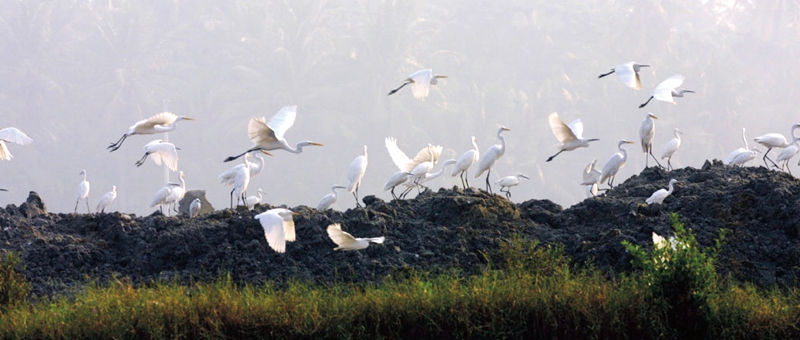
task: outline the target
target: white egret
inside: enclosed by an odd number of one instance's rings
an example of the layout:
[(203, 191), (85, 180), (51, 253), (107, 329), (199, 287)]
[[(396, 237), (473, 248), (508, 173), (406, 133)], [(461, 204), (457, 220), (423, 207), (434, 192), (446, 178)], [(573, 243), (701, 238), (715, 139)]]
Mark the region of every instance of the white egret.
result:
[(730, 155), (730, 161), (726, 164), (734, 166), (738, 165), (740, 166), (744, 166), (744, 163), (748, 162), (756, 157), (756, 153), (760, 152), (757, 147), (753, 147), (749, 150)]
[(486, 183), (487, 191), (491, 194), (492, 192), (489, 180), (489, 177), (491, 172), (491, 168), (498, 159), (503, 156), (506, 146), (505, 137), (500, 134), (505, 131), (509, 131), (511, 130), (503, 126), (497, 131), (497, 138), (500, 139), (500, 144), (493, 145), (482, 154), (478, 162), (478, 166), (474, 178), (477, 178), (488, 170), (486, 177)]
[(323, 144), (310, 141), (304, 141), (297, 143), (295, 147), (291, 147), (283, 136), (288, 129), (294, 124), (296, 116), (296, 105), (291, 106), (284, 106), (267, 122), (265, 117), (257, 117), (250, 120), (248, 126), (248, 135), (250, 140), (254, 143), (252, 147), (241, 154), (226, 158), (224, 162), (229, 162), (238, 158), (249, 152), (261, 150), (272, 150), (283, 149), (290, 152), (298, 154), (302, 152), (305, 146), (323, 146)]
[(458, 162), (454, 159), (448, 159), (441, 164), (441, 168), (437, 172), (431, 173), (429, 172), (425, 174), (419, 179), (417, 179), (412, 175), (403, 183), (406, 187), (406, 190), (399, 197), (404, 198), (415, 186), (419, 187), (424, 183), (434, 179), (444, 174), (446, 170), (447, 166), (452, 165)]
[(259, 221), (263, 229), (269, 246), (276, 252), (281, 253), (285, 253), (286, 242), (293, 242), (296, 238), (293, 216), (299, 214), (284, 208), (275, 208), (259, 214), (253, 217)]
[(164, 142), (159, 139), (150, 142), (143, 147), (145, 153), (142, 158), (135, 163), (137, 167), (143, 164), (148, 156), (151, 156), (151, 158), (155, 164), (160, 166), (163, 162), (172, 172), (177, 171), (178, 165), (178, 161), (177, 148), (171, 143)]
[(246, 207), (251, 210), (253, 209), (255, 205), (260, 203), (263, 198), (263, 196), (265, 193), (260, 187), (257, 191), (257, 195), (253, 195), (246, 197), (245, 202)]
[(340, 250), (349, 251), (366, 249), (371, 241), (371, 243), (381, 244), (385, 241), (385, 237), (365, 238), (355, 238), (350, 234), (341, 230), (341, 225), (337, 223), (329, 225), (326, 229), (328, 234), (331, 239), (337, 246), (334, 250)]
[(572, 121), (569, 125), (564, 123), (559, 117), (557, 113), (553, 111), (548, 118), (550, 127), (555, 136), (559, 141), (558, 152), (546, 160), (548, 162), (550, 161), (564, 151), (570, 151), (582, 147), (589, 147), (589, 142), (597, 141), (600, 139), (592, 138), (582, 138), (583, 126), (582, 121), (579, 119)]
[(388, 95), (391, 95), (398, 91), (406, 85), (411, 84), (411, 89), (414, 97), (420, 100), (424, 100), (429, 95), (430, 85), (435, 85), (438, 83), (438, 79), (448, 77), (444, 75), (433, 75), (431, 69), (425, 69), (413, 73), (407, 77), (403, 84), (397, 88), (389, 92)]
[(743, 126), (742, 131), (742, 139), (744, 143), (744, 147), (743, 148), (739, 148), (735, 150), (730, 153), (729, 154), (723, 162), (723, 164), (729, 165), (738, 154), (751, 151), (749, 149), (747, 140), (745, 134), (746, 130)]
[(646, 117), (643, 121), (640, 127), (639, 133), (641, 145), (646, 158), (646, 169), (649, 165), (648, 162), (649, 158), (647, 158), (648, 154), (656, 161), (659, 167), (661, 166), (657, 159), (652, 153), (652, 144), (654, 139), (655, 133), (655, 124), (654, 119), (658, 119), (658, 117), (651, 113), (648, 113)]
[(675, 179), (670, 179), (668, 186), (668, 190), (663, 188), (656, 191), (647, 199), (645, 200), (648, 205), (655, 203), (661, 204), (666, 197), (672, 194), (673, 190), (673, 185), (678, 181)]
[(90, 183), (86, 180), (87, 174), (85, 168), (78, 174), (83, 176), (83, 180), (80, 182), (78, 192), (78, 199), (76, 200), (76, 204), (74, 212), (77, 212), (77, 208), (78, 204), (81, 200), (85, 200), (87, 208), (87, 213), (90, 213), (89, 205), (88, 201), (88, 197), (90, 190)]
[(185, 183), (184, 174), (181, 170), (179, 173), (180, 184), (174, 183), (166, 183), (156, 194), (151, 202), (150, 207), (159, 206), (163, 215), (163, 206), (166, 205), (168, 209), (168, 217), (170, 214), (170, 205), (172, 206), (172, 210), (178, 212), (177, 207), (178, 202), (184, 197), (186, 191), (185, 188)]
[(644, 67), (648, 67), (651, 65), (641, 64), (632, 61), (626, 63), (615, 66), (609, 73), (602, 74), (597, 77), (600, 78), (615, 73), (620, 80), (626, 85), (636, 90), (641, 90), (641, 84), (639, 74), (640, 68)]
[(413, 179), (411, 176), (410, 172), (404, 171), (399, 171), (394, 173), (387, 182), (384, 187), (384, 191), (391, 190), (392, 197), (397, 200), (398, 198), (394, 192), (394, 188), (409, 181), (413, 183)]
[[(769, 168), (767, 161), (768, 159), (776, 168), (778, 165), (768, 157), (769, 152), (774, 148), (784, 148), (790, 145), (785, 136), (779, 133), (769, 133), (758, 137), (757, 136), (754, 140), (758, 143), (768, 148), (763, 157), (765, 167)], [(796, 123), (792, 125), (791, 134), (794, 139), (795, 136), (795, 129), (800, 128), (800, 123)]]
[(628, 155), (626, 150), (622, 146), (625, 144), (633, 144), (633, 142), (622, 139), (618, 144), (618, 150), (621, 152), (614, 153), (605, 164), (601, 173), (600, 179), (598, 185), (608, 181), (609, 187), (613, 187), (613, 182), (618, 171), (623, 168), (627, 160)]
[(321, 211), (326, 210), (333, 204), (338, 200), (338, 193), (337, 189), (346, 189), (346, 187), (338, 185), (333, 185), (331, 188), (331, 193), (327, 194), (321, 199), (316, 207), (316, 209)]
[(585, 168), (583, 172), (582, 180), (581, 185), (587, 186), (587, 197), (592, 197), (596, 196), (598, 189), (598, 184), (601, 176), (601, 172), (594, 167), (598, 159), (593, 159)]
[(519, 184), (522, 178), (528, 179), (530, 178), (520, 173), (519, 174), (504, 177), (497, 181), (496, 184), (500, 185), (500, 192), (504, 192), (505, 187), (505, 193), (508, 199), (511, 197), (510, 188)]
[[(221, 183), (227, 186), (233, 185), (235, 180), (236, 175), (240, 168), (247, 166), (243, 163), (232, 167), (218, 176)], [(250, 156), (254, 153), (249, 153), (244, 157), (253, 157), (257, 160), (254, 162), (250, 162), (247, 165), (250, 171), (250, 176), (251, 178), (259, 174), (263, 170), (265, 162), (263, 158), (257, 154)], [(261, 150), (260, 152), (269, 156), (272, 156), (272, 154), (266, 151)]]
[(385, 140), (385, 146), (393, 162), (398, 168), (401, 171), (411, 172), (416, 166), (424, 162), (429, 162), (432, 158), (434, 164), (438, 162), (443, 149), (444, 148), (438, 145), (434, 146), (429, 145), (420, 150), (413, 159), (409, 158), (397, 145), (397, 140), (391, 137), (387, 137)]
[(249, 209), (246, 198), (246, 192), (250, 182), (249, 160), (247, 156), (245, 156), (245, 166), (238, 169), (238, 170), (234, 179), (234, 184), (230, 194), (231, 202), (231, 209), (233, 209), (233, 200), (234, 194), (236, 197), (236, 203), (238, 207), (240, 199), (245, 206), (245, 208)]
[(176, 122), (183, 120), (193, 120), (193, 118), (176, 115), (170, 112), (162, 112), (151, 117), (137, 122), (129, 128), (129, 129), (116, 143), (112, 143), (108, 148), (112, 152), (117, 150), (128, 136), (135, 135), (153, 134), (172, 131), (176, 129)]
[(202, 207), (202, 206), (200, 198), (195, 198), (191, 203), (189, 207), (189, 218), (193, 218), (198, 216)]
[(353, 194), (357, 204), (357, 208), (361, 206), (358, 199), (358, 189), (365, 173), (368, 163), (367, 151), (367, 147), (368, 146), (364, 145), (364, 154), (356, 157), (351, 163), (348, 169), (348, 180), (347, 191)]
[(462, 187), (465, 189), (469, 187), (468, 180), (468, 170), (474, 163), (478, 162), (480, 154), (479, 149), (476, 143), (476, 137), (472, 136), (471, 138), (473, 149), (467, 151), (460, 156), (451, 174), (452, 177), (454, 177), (458, 174), (460, 176), (462, 183)]
[(678, 128), (674, 128), (674, 138), (668, 141), (664, 147), (661, 154), (661, 159), (667, 158), (668, 162), (668, 168), (667, 166), (668, 171), (673, 170), (671, 163), (671, 158), (674, 154), (679, 148), (681, 144), (680, 134), (683, 134)]
[(112, 190), (104, 194), (101, 198), (97, 206), (96, 211), (100, 213), (104, 213), (104, 209), (107, 207), (116, 199), (117, 195), (116, 186), (112, 186)]
[(792, 141), (789, 146), (783, 149), (782, 151), (776, 159), (776, 162), (780, 164), (782, 161), (783, 163), (780, 168), (783, 170), (785, 169), (790, 175), (791, 173), (790, 169), (788, 165), (789, 160), (795, 156), (800, 150), (800, 145), (797, 144), (800, 140), (800, 137), (794, 136)]
[[(414, 179), (413, 181), (417, 186), (419, 190), (420, 181), (432, 170), (435, 164), (436, 159), (431, 151), (431, 158), (427, 161), (423, 162), (419, 164), (410, 171), (410, 173)], [(429, 143), (429, 148), (433, 147)]]
[(6, 143), (12, 143), (22, 145), (26, 145), (34, 141), (24, 133), (16, 128), (12, 127), (5, 128), (0, 129), (0, 160), (9, 160), (13, 157), (7, 148)]
[(653, 99), (669, 102), (675, 104), (673, 97), (683, 97), (685, 93), (695, 93), (694, 91), (688, 90), (683, 90), (677, 91), (677, 88), (681, 86), (685, 78), (683, 75), (675, 75), (659, 83), (647, 101), (639, 106), (639, 108), (643, 108), (645, 106)]

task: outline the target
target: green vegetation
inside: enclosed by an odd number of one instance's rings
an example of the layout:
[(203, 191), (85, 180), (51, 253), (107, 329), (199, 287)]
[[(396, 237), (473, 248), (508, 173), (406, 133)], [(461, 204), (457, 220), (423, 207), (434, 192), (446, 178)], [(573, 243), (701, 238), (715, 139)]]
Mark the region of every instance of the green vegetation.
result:
[[(752, 286), (722, 282), (713, 269), (724, 236), (722, 232), (715, 247), (704, 249), (699, 247), (693, 235), (673, 216), (676, 239), (659, 247), (625, 244), (637, 269), (634, 273), (609, 277), (594, 268), (576, 268), (560, 247), (542, 246), (535, 242), (515, 240), (506, 245), (499, 255), (503, 269), (489, 269), (480, 275), (464, 277), (454, 274), (432, 276), (417, 274), (409, 278), (376, 285), (340, 284), (329, 288), (295, 282), (281, 289), (269, 285), (258, 287), (237, 285), (228, 276), (212, 284), (198, 283), (188, 286), (171, 283), (161, 283), (137, 289), (123, 279), (106, 286), (90, 286), (79, 296), (26, 303), (17, 291), (3, 302), (6, 308), (0, 309), (0, 338), (91, 337), (96, 338), (409, 338), (797, 338), (800, 333), (800, 294), (796, 291), (761, 291)], [(1, 266), (3, 279), (1, 288), (5, 295), (7, 283), (18, 288), (20, 282), (15, 270), (18, 258), (8, 255)]]

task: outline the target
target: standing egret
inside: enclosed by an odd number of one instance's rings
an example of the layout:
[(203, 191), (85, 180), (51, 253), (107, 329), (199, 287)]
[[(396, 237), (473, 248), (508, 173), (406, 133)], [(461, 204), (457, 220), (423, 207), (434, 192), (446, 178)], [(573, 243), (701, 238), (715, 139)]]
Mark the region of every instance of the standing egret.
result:
[(641, 90), (641, 84), (639, 74), (640, 68), (645, 67), (649, 67), (649, 65), (641, 64), (632, 61), (626, 63), (615, 66), (610, 72), (603, 74), (599, 75), (598, 78), (604, 77), (613, 73), (615, 73), (620, 80), (626, 85), (636, 90)]
[(478, 162), (480, 154), (479, 149), (477, 145), (475, 136), (472, 136), (471, 138), (473, 149), (467, 151), (459, 157), (455, 166), (451, 174), (452, 177), (454, 177), (458, 174), (460, 176), (462, 183), (462, 187), (465, 189), (469, 187), (468, 180), (468, 173), (467, 175), (468, 170), (474, 163)]
[(519, 184), (522, 177), (523, 178), (528, 179), (530, 178), (520, 173), (516, 175), (503, 177), (495, 183), (500, 185), (500, 192), (504, 192), (505, 187), (505, 193), (508, 199), (511, 197), (510, 188)]
[(574, 120), (568, 125), (561, 120), (556, 112), (552, 112), (548, 118), (550, 127), (555, 136), (559, 141), (560, 143), (558, 147), (559, 151), (554, 155), (549, 157), (546, 161), (549, 162), (563, 151), (570, 151), (582, 147), (588, 147), (590, 142), (597, 141), (600, 139), (590, 138), (590, 139), (582, 137), (583, 127), (582, 121), (579, 119)]
[(87, 174), (85, 168), (78, 174), (83, 176), (83, 181), (80, 182), (79, 186), (78, 195), (78, 199), (76, 200), (76, 204), (74, 212), (77, 212), (77, 208), (78, 204), (81, 200), (85, 200), (87, 208), (87, 213), (90, 213), (89, 205), (88, 201), (88, 197), (90, 189), (90, 183), (86, 180)]
[(260, 223), (264, 231), (265, 237), (270, 247), (275, 251), (279, 253), (285, 253), (286, 241), (291, 242), (296, 240), (295, 225), (292, 216), (299, 214), (284, 208), (274, 208), (254, 216)]
[(186, 186), (184, 177), (184, 173), (180, 170), (179, 175), (180, 185), (172, 183), (173, 187), (166, 200), (168, 204), (172, 204), (174, 212), (179, 212), (177, 208), (180, 201), (185, 195), (186, 190)]
[(735, 150), (730, 153), (729, 154), (723, 162), (723, 164), (728, 165), (729, 165), (738, 154), (751, 151), (749, 149), (747, 140), (745, 134), (746, 130), (743, 126), (742, 131), (742, 139), (744, 143), (744, 147), (743, 148), (739, 148)]
[(265, 117), (257, 117), (250, 120), (248, 126), (248, 135), (250, 140), (254, 143), (251, 148), (239, 155), (228, 157), (223, 161), (228, 162), (234, 160), (249, 152), (261, 150), (270, 150), (283, 149), (290, 152), (298, 154), (302, 152), (304, 146), (322, 146), (322, 144), (309, 141), (304, 141), (297, 143), (295, 147), (291, 147), (283, 136), (288, 129), (294, 124), (296, 116), (296, 105), (282, 107), (267, 123)]
[(385, 240), (385, 237), (365, 238), (356, 238), (341, 229), (341, 224), (330, 224), (326, 229), (328, 234), (331, 239), (337, 246), (334, 250), (342, 250), (349, 251), (366, 249), (370, 243), (382, 244)]
[(793, 140), (790, 145), (783, 149), (782, 151), (776, 159), (776, 162), (780, 164), (782, 161), (783, 163), (780, 168), (783, 170), (785, 169), (790, 175), (791, 173), (790, 169), (788, 165), (789, 160), (795, 156), (800, 150), (800, 145), (797, 144), (800, 140), (800, 137), (793, 136)]
[(159, 206), (163, 215), (163, 206), (166, 205), (168, 209), (168, 216), (171, 214), (170, 209), (170, 205), (172, 205), (172, 209), (178, 212), (177, 207), (178, 202), (185, 196), (185, 183), (184, 174), (181, 170), (179, 173), (179, 177), (181, 184), (173, 183), (166, 183), (156, 194), (152, 200), (150, 206), (151, 207)]
[(424, 174), (421, 178), (417, 179), (412, 175), (403, 184), (407, 187), (405, 191), (399, 196), (404, 199), (405, 197), (415, 186), (420, 187), (424, 183), (434, 179), (444, 174), (446, 170), (447, 166), (452, 165), (458, 162), (454, 159), (448, 159), (441, 164), (441, 168), (437, 172), (431, 173), (429, 172)]
[(587, 186), (587, 197), (592, 197), (596, 196), (598, 189), (598, 184), (601, 176), (601, 172), (594, 167), (598, 159), (593, 159), (585, 168), (583, 172), (582, 180), (581, 185)]
[(387, 182), (384, 187), (384, 191), (390, 190), (391, 194), (394, 199), (399, 199), (394, 192), (394, 188), (409, 181), (413, 183), (413, 179), (411, 176), (410, 172), (404, 171), (399, 171), (394, 173)]
[(353, 194), (357, 203), (357, 207), (361, 207), (358, 198), (358, 189), (365, 173), (368, 163), (367, 151), (367, 147), (368, 146), (364, 145), (364, 154), (356, 157), (351, 163), (348, 169), (348, 180), (347, 191)]
[(618, 144), (618, 150), (621, 152), (614, 153), (605, 164), (601, 173), (600, 179), (598, 185), (608, 181), (609, 187), (613, 187), (613, 182), (618, 171), (623, 168), (627, 160), (628, 156), (627, 152), (622, 146), (625, 144), (633, 144), (633, 142), (622, 139)]
[(673, 97), (683, 97), (685, 93), (695, 93), (694, 91), (688, 90), (683, 90), (677, 91), (676, 89), (681, 86), (685, 78), (683, 75), (675, 75), (661, 82), (651, 94), (650, 98), (644, 103), (639, 106), (639, 108), (643, 108), (645, 106), (653, 99), (669, 102), (675, 104)]
[[(250, 173), (251, 178), (259, 174), (263, 170), (264, 166), (264, 159), (259, 155), (251, 156), (252, 153), (248, 153), (244, 158), (250, 157), (254, 157), (257, 161), (246, 163), (250, 165), (243, 164), (239, 164), (229, 169), (218, 176), (220, 182), (227, 186), (233, 185), (235, 180), (236, 175), (240, 168), (248, 166)], [(271, 156), (273, 155), (268, 152), (262, 150), (259, 152)]]
[(647, 199), (645, 200), (648, 205), (655, 203), (661, 204), (666, 197), (672, 194), (673, 190), (673, 184), (678, 181), (675, 179), (670, 179), (668, 186), (668, 190), (663, 188), (656, 191)]
[(674, 138), (668, 141), (662, 151), (661, 159), (668, 158), (668, 168), (667, 166), (668, 171), (673, 170), (671, 163), (671, 158), (676, 151), (677, 151), (681, 144), (680, 134), (683, 134), (678, 128), (674, 128)]
[(245, 206), (249, 211), (249, 206), (247, 205), (246, 194), (247, 189), (249, 185), (250, 181), (249, 161), (247, 156), (245, 156), (245, 164), (246, 166), (239, 168), (234, 179), (234, 184), (230, 194), (231, 200), (231, 209), (233, 209), (233, 198), (235, 194), (236, 198), (236, 203), (238, 207), (240, 199)]
[(202, 206), (200, 198), (195, 198), (191, 203), (189, 207), (189, 218), (193, 218), (198, 216), (202, 207)]
[(729, 155), (730, 161), (726, 164), (734, 166), (738, 165), (743, 167), (745, 163), (755, 158), (756, 157), (756, 153), (760, 152), (757, 147), (753, 147), (749, 150), (748, 150)]
[(346, 187), (338, 185), (333, 185), (331, 188), (331, 192), (323, 197), (320, 201), (316, 207), (316, 209), (321, 211), (326, 210), (333, 204), (338, 200), (338, 194), (337, 189), (346, 189)]
[(246, 197), (245, 202), (246, 207), (251, 210), (253, 209), (255, 205), (260, 203), (263, 198), (263, 196), (265, 193), (260, 187), (257, 191), (257, 195), (253, 195)]
[(0, 160), (10, 160), (12, 156), (8, 149), (6, 145), (7, 142), (22, 145), (26, 145), (34, 141), (24, 133), (16, 128), (12, 127), (6, 128), (0, 129)]
[(178, 165), (178, 161), (177, 148), (171, 143), (164, 142), (159, 139), (150, 142), (143, 147), (145, 153), (142, 158), (135, 163), (137, 167), (143, 164), (148, 156), (151, 156), (151, 158), (155, 164), (160, 166), (163, 162), (172, 172), (177, 171)]
[[(410, 171), (410, 173), (413, 178), (413, 183), (417, 185), (418, 190), (421, 185), (420, 182), (423, 178), (425, 178), (435, 165), (435, 158), (431, 152), (431, 156), (430, 160), (423, 162), (419, 164)], [(429, 148), (433, 147), (429, 143)]]
[(478, 166), (474, 178), (477, 178), (488, 170), (486, 177), (486, 185), (487, 191), (491, 194), (492, 192), (489, 180), (489, 177), (491, 172), (491, 168), (498, 159), (503, 156), (506, 146), (505, 137), (500, 134), (505, 131), (509, 131), (511, 130), (503, 126), (497, 130), (497, 138), (500, 139), (500, 144), (493, 145), (482, 154), (478, 162)]
[(444, 75), (433, 75), (431, 69), (425, 69), (413, 73), (407, 77), (403, 84), (397, 88), (389, 92), (388, 95), (391, 95), (398, 91), (406, 85), (411, 84), (411, 89), (414, 97), (420, 100), (424, 100), (429, 95), (430, 85), (436, 85), (439, 78), (448, 78)]
[(656, 161), (659, 167), (662, 167), (652, 152), (652, 144), (654, 139), (655, 133), (655, 124), (654, 119), (658, 119), (658, 117), (651, 113), (648, 113), (646, 117), (643, 121), (640, 128), (639, 132), (641, 145), (646, 158), (646, 169), (649, 165), (648, 162), (650, 158), (647, 158), (648, 154)]
[(115, 199), (117, 197), (116, 186), (112, 186), (112, 190), (104, 194), (101, 198), (97, 206), (96, 211), (100, 213), (104, 213), (104, 209), (112, 203)]
[(172, 131), (176, 129), (176, 122), (183, 120), (193, 120), (193, 118), (176, 115), (170, 112), (162, 112), (151, 117), (137, 122), (129, 128), (129, 129), (116, 143), (112, 143), (108, 148), (112, 152), (117, 150), (128, 136), (135, 135), (153, 134)]
[(393, 162), (398, 168), (401, 171), (411, 172), (415, 167), (424, 162), (430, 162), (433, 158), (433, 164), (437, 163), (444, 147), (437, 145), (435, 146), (429, 145), (420, 150), (413, 159), (409, 158), (397, 145), (397, 140), (391, 137), (387, 137), (385, 140), (385, 146)]
[[(765, 167), (769, 168), (767, 161), (768, 159), (776, 168), (778, 165), (768, 157), (769, 152), (774, 148), (784, 148), (790, 145), (785, 136), (779, 133), (769, 133), (758, 137), (757, 136), (754, 140), (758, 143), (768, 148), (763, 157)], [(800, 123), (796, 123), (792, 125), (791, 134), (794, 139), (795, 136), (795, 129), (800, 128)]]

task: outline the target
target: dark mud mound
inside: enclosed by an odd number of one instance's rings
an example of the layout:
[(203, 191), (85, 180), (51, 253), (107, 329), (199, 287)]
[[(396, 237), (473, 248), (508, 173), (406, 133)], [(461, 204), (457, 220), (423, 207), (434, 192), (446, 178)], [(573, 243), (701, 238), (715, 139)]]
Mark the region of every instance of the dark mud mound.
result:
[[(588, 199), (566, 210), (547, 200), (532, 200), (516, 205), (499, 196), (472, 189), (464, 191), (456, 189), (427, 192), (411, 200), (385, 202), (373, 196), (364, 197), (365, 208), (321, 212), (305, 206), (294, 207), (298, 241), (288, 244), (286, 254), (277, 254), (268, 247), (261, 227), (253, 215), (273, 207), (258, 205), (254, 211), (219, 210), (194, 219), (162, 216), (159, 212), (143, 218), (124, 214), (48, 214), (42, 200), (34, 193), (19, 207), (10, 205), (0, 211), (0, 249), (20, 253), (37, 296), (69, 291), (90, 279), (104, 282), (113, 277), (126, 277), (134, 283), (179, 279), (185, 282), (210, 280), (225, 272), (240, 283), (285, 282), (293, 278), (321, 283), (379, 281), (389, 278), (403, 277), (416, 270), (439, 272), (454, 270), (464, 274), (479, 272), (491, 262), (502, 243), (520, 237), (539, 240), (544, 244), (561, 243), (578, 263), (590, 261), (600, 268), (618, 271), (630, 270), (630, 258), (619, 243), (623, 240), (651, 246), (651, 232), (670, 235), (669, 212), (677, 212), (702, 245), (711, 245), (722, 227), (728, 229), (728, 242), (720, 256), (720, 273), (765, 287), (775, 284), (794, 287), (800, 274), (800, 216), (800, 181), (785, 173), (759, 168), (729, 168), (716, 162), (699, 169), (688, 168), (667, 172), (660, 169), (649, 168), (599, 197)], [(386, 243), (358, 252), (336, 252), (324, 229), (331, 223), (342, 223), (343, 229), (358, 237), (386, 236)], [(665, 187), (671, 177), (679, 180), (674, 193), (661, 205), (648, 206), (643, 202), (655, 190)]]

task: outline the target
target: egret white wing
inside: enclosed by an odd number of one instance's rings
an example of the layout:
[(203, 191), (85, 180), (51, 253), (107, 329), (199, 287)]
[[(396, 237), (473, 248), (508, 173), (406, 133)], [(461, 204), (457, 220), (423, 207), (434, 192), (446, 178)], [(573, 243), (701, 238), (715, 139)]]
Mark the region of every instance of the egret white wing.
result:
[(672, 94), (673, 90), (682, 85), (685, 77), (681, 75), (675, 75), (661, 82), (652, 93), (652, 96), (656, 99), (664, 101), (673, 102), (673, 98)]
[(255, 216), (259, 221), (264, 231), (266, 240), (271, 248), (278, 253), (284, 253), (286, 244), (286, 233), (283, 227), (284, 221), (278, 214), (271, 212), (265, 212)]
[(388, 136), (385, 140), (385, 146), (392, 160), (399, 169), (401, 171), (411, 171), (414, 166), (409, 166), (410, 160), (408, 156), (397, 146), (397, 139)]
[(562, 144), (575, 139), (575, 136), (568, 125), (567, 125), (561, 120), (556, 112), (554, 112), (549, 115), (548, 119), (551, 129), (556, 137)]
[(575, 139), (581, 139), (584, 128), (581, 119), (577, 119), (568, 124), (568, 126), (572, 133)]
[(16, 128), (12, 127), (7, 127), (9, 128), (0, 129), (0, 140), (7, 142), (23, 145), (30, 144), (33, 140), (24, 133)]
[(634, 72), (633, 65), (636, 62), (629, 62), (617, 66), (613, 69), (618, 78), (626, 85), (637, 90), (641, 90), (641, 84), (638, 73)]
[(296, 105), (282, 107), (270, 120), (266, 125), (274, 131), (274, 136), (278, 139), (282, 139), (286, 131), (294, 124), (296, 117)]
[(338, 224), (333, 224), (328, 226), (326, 230), (329, 236), (333, 242), (340, 246), (344, 244), (350, 243), (355, 241), (355, 238), (350, 234), (341, 230), (341, 225), (337, 223)]

